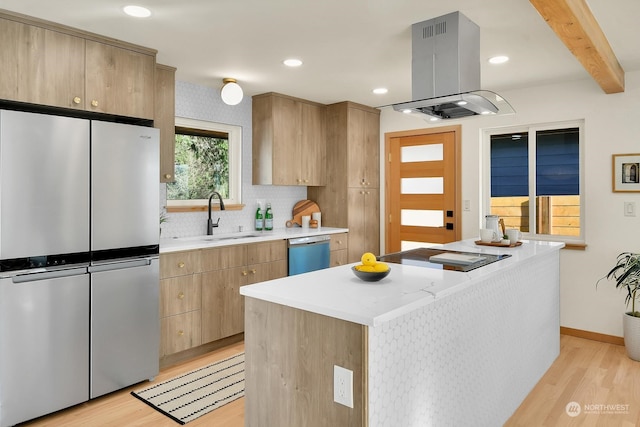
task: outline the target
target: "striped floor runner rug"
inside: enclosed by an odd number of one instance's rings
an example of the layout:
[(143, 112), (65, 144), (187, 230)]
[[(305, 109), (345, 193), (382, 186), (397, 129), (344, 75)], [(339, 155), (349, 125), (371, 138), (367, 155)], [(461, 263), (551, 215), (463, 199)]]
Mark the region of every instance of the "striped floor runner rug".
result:
[(244, 352), (236, 355), (144, 389), (137, 391), (132, 391), (131, 394), (172, 419), (181, 424), (185, 424), (244, 395), (245, 383), (245, 375)]

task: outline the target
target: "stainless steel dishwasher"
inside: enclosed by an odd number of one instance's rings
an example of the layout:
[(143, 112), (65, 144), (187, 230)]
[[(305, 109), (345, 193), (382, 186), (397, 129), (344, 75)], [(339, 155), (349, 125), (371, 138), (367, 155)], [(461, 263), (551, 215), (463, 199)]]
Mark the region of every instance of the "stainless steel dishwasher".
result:
[(321, 235), (319, 236), (311, 236), (292, 239), (288, 239), (288, 276), (295, 275), (330, 267), (330, 235)]

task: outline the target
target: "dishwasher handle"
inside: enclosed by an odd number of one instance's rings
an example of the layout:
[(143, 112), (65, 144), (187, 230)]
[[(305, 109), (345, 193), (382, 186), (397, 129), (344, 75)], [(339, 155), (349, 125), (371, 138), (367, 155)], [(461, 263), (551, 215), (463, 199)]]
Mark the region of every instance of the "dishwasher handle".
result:
[(42, 271), (42, 269), (35, 270), (31, 272), (23, 274), (19, 274), (11, 277), (14, 284), (15, 283), (22, 283), (66, 277), (80, 275), (88, 273), (86, 265), (85, 267), (79, 267), (63, 269), (47, 270)]
[(319, 236), (312, 236), (288, 239), (288, 247), (292, 247), (304, 245), (324, 244), (328, 244), (330, 241), (330, 235), (321, 235)]
[(153, 261), (158, 259), (158, 257), (147, 257), (131, 260), (122, 260), (111, 262), (105, 262), (98, 264), (89, 266), (89, 272), (93, 273), (131, 268), (149, 266)]

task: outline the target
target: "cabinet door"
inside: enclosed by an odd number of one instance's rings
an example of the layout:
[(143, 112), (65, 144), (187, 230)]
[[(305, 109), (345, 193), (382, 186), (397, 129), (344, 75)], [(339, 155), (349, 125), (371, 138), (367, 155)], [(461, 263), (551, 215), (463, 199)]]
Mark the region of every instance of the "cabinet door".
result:
[(201, 272), (245, 266), (247, 265), (247, 245), (233, 245), (231, 246), (220, 247), (202, 250), (201, 255)]
[(380, 178), (379, 169), (380, 171), (380, 124), (379, 113), (364, 112), (364, 144), (367, 155), (364, 158), (364, 168), (365, 186), (379, 188), (380, 186), (379, 182)]
[(153, 119), (154, 111), (154, 82), (155, 60), (153, 56), (93, 41), (86, 40), (86, 109), (90, 111), (106, 113), (139, 118)]
[(243, 332), (244, 328), (244, 301), (239, 292), (239, 288), (247, 283), (247, 267), (232, 268), (202, 273), (202, 343), (211, 342)]
[(340, 249), (342, 250), (331, 251), (330, 254), (330, 267), (334, 267), (344, 265), (348, 263), (348, 250), (346, 249)]
[(379, 132), (379, 115), (356, 108), (350, 107), (348, 110), (348, 128), (347, 132), (349, 165), (348, 172), (348, 187), (355, 187), (360, 186), (367, 187), (379, 187), (379, 153), (380, 149)]
[(247, 245), (247, 264), (256, 264), (280, 260), (287, 260), (287, 242), (284, 240), (276, 240), (274, 241), (261, 242)]
[(154, 126), (160, 129), (160, 182), (172, 182), (176, 179), (174, 174), (175, 158), (175, 68), (157, 64), (155, 72), (155, 96), (154, 103), (155, 107), (154, 118)]
[(160, 317), (165, 317), (190, 311), (199, 310), (201, 307), (201, 299), (200, 274), (192, 274), (194, 275), (181, 276), (160, 280)]
[(168, 355), (198, 346), (202, 343), (201, 334), (201, 315), (200, 311), (192, 311), (187, 313), (166, 317), (161, 319), (161, 356)]
[(325, 107), (305, 103), (301, 103), (302, 124), (301, 137), (301, 146), (302, 148), (300, 161), (301, 167), (300, 172), (301, 184), (309, 186), (320, 186), (325, 185), (326, 179), (326, 147), (325, 124)]
[(200, 271), (200, 250), (195, 250), (193, 251), (188, 251), (160, 254), (160, 279), (191, 274)]
[(379, 190), (373, 188), (369, 189), (365, 188), (348, 188), (348, 209), (349, 213), (348, 226), (349, 230), (348, 237), (348, 262), (358, 262), (364, 252), (371, 252), (377, 255), (379, 254), (379, 241), (380, 237), (379, 220)]
[(280, 260), (259, 264), (255, 264), (248, 266), (248, 284), (252, 284), (275, 279), (286, 277), (288, 273), (288, 269), (287, 260)]
[(302, 146), (300, 142), (301, 130), (301, 104), (293, 99), (277, 96), (273, 96), (272, 100), (273, 104), (273, 157), (272, 161), (273, 185), (302, 185), (300, 174), (301, 166)]
[(80, 109), (84, 109), (84, 82), (85, 78), (84, 61), (85, 41), (81, 38), (5, 19), (0, 19), (0, 98), (30, 103)]

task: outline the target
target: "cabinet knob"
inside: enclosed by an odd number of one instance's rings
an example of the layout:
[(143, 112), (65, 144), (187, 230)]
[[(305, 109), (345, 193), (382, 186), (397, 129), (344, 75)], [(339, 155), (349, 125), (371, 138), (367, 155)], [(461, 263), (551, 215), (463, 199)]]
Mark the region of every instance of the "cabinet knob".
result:
[(339, 245), (342, 245), (342, 241), (338, 240), (335, 242)]
[(98, 107), (98, 105), (99, 105), (97, 100), (92, 100), (91, 102), (91, 106), (94, 107)]
[(296, 182), (299, 184), (302, 183), (302, 180), (298, 178), (297, 180), (296, 178)]
[(248, 272), (247, 274), (247, 271), (242, 271), (242, 275), (245, 276), (247, 276)]
[(310, 181), (308, 179), (304, 179), (304, 182), (307, 183)]
[(364, 195), (366, 193), (364, 191), (360, 191), (360, 194)]
[(256, 274), (256, 269), (252, 269), (251, 272), (252, 274)]
[(369, 191), (365, 191), (364, 193), (365, 195), (369, 195), (371, 193)]
[(178, 299), (183, 299), (185, 295), (183, 294), (185, 293), (181, 292), (178, 294)]
[(172, 178), (172, 174), (166, 174), (164, 175), (165, 179), (170, 179)]
[(76, 104), (80, 104), (81, 102), (81, 98), (76, 96), (76, 97), (73, 98), (73, 103)]
[(185, 263), (183, 262), (179, 262), (178, 265), (179, 268), (183, 268), (185, 267)]
[(184, 331), (183, 330), (179, 330), (178, 332), (178, 336), (182, 336), (184, 335)]

